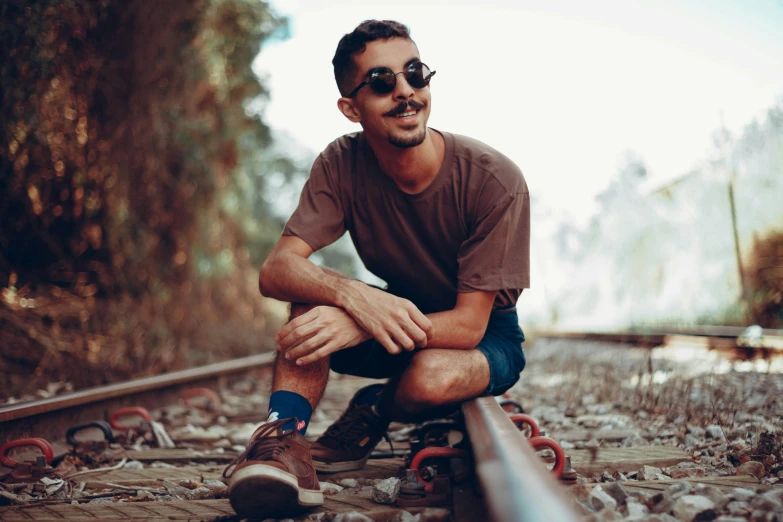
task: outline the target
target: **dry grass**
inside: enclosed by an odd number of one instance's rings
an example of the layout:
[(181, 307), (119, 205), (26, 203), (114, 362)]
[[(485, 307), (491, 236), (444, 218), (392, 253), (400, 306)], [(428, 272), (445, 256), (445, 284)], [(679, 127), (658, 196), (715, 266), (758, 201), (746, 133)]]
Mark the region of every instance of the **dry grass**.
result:
[(753, 294), (753, 307), (752, 314), (754, 323), (766, 328), (783, 328), (783, 231), (770, 234), (763, 239), (755, 238), (754, 245), (748, 269), (748, 278)]
[(254, 286), (255, 272), (245, 268), (232, 277), (202, 283), (197, 287), (184, 285), (165, 299), (149, 296), (98, 299), (54, 286), (47, 286), (36, 290), (3, 288), (0, 307), (0, 398), (17, 397), (31, 394), (53, 382), (66, 381), (78, 389), (258, 353), (272, 348), (272, 339), (282, 319), (279, 306), (261, 297)]

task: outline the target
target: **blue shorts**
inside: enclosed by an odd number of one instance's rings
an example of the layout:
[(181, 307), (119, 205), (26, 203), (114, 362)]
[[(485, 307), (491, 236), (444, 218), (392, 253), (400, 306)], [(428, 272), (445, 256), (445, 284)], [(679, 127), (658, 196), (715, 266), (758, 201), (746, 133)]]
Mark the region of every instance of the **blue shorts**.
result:
[[(484, 354), (489, 362), (490, 376), (490, 384), (483, 395), (500, 395), (510, 388), (517, 382), (526, 362), (522, 346), (525, 339), (518, 322), (516, 308), (495, 310), (491, 313), (485, 334), (476, 348)], [(377, 379), (389, 378), (404, 372), (413, 357), (413, 352), (404, 351), (400, 354), (392, 355), (376, 340), (372, 339), (354, 347), (342, 350), (331, 355), (329, 368), (338, 373)]]

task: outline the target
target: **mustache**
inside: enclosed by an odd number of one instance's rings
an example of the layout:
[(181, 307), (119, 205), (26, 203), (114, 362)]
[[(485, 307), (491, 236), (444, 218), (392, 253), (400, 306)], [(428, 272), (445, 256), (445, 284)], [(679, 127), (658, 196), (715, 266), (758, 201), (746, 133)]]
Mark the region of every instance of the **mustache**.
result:
[(409, 110), (419, 110), (425, 107), (425, 104), (411, 99), (412, 100), (401, 101), (396, 107), (390, 111), (386, 113), (386, 116), (390, 116), (395, 117)]

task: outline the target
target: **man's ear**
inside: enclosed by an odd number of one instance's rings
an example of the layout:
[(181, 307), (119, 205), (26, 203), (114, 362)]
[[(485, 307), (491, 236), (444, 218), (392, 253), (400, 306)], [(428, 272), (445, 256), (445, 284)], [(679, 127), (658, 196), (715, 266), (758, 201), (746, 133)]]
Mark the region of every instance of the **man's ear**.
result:
[(360, 123), (361, 119), (361, 115), (353, 100), (350, 98), (344, 97), (340, 97), (337, 102), (338, 108), (345, 117), (352, 122), (356, 123)]

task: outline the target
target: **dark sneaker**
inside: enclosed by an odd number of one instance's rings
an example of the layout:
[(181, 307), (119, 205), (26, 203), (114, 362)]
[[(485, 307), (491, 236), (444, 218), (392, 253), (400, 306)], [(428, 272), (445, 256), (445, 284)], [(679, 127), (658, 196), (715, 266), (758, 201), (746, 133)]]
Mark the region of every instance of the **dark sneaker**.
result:
[(372, 405), (362, 405), (356, 404), (356, 397), (361, 393), (361, 389), (350, 402), (348, 408), (337, 421), (330, 426), (325, 433), (311, 445), (310, 451), (315, 469), (320, 472), (330, 473), (360, 469), (364, 466), (375, 446), (384, 438), (392, 444), (387, 434), (388, 422), (383, 421), (372, 409)]
[(312, 507), (321, 506), (324, 501), (309, 452), (309, 444), (296, 429), (281, 432), (281, 426), (292, 419), (281, 419), (261, 426), (254, 434), (244, 452), (231, 462), (223, 473), (224, 477), (229, 478), (228, 489), (231, 506), (241, 517), (266, 518), (281, 518), (294, 515)]

